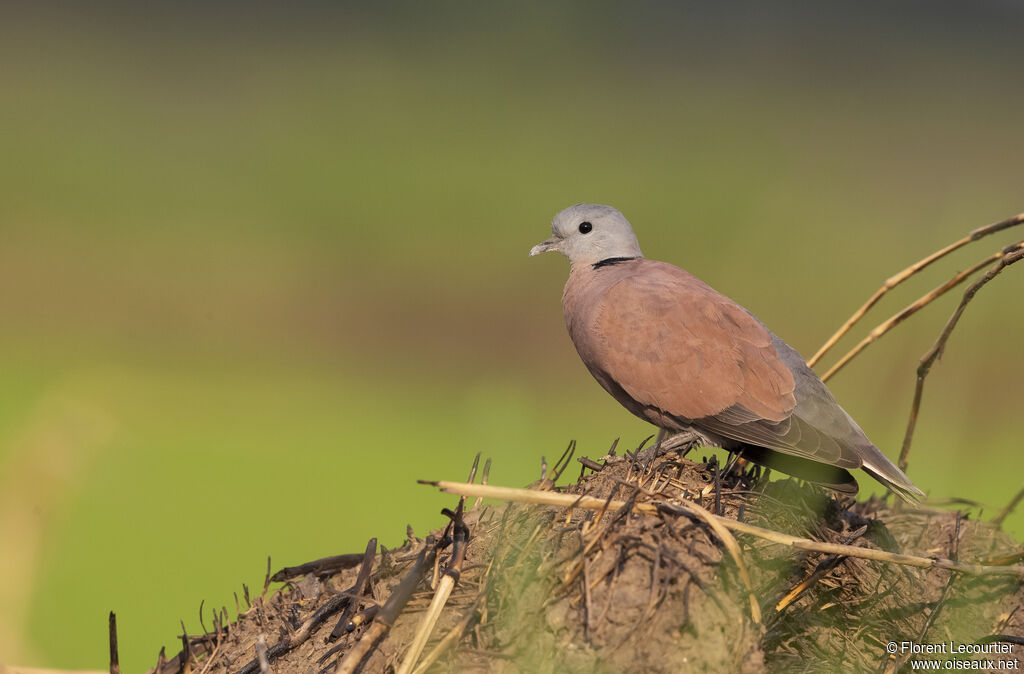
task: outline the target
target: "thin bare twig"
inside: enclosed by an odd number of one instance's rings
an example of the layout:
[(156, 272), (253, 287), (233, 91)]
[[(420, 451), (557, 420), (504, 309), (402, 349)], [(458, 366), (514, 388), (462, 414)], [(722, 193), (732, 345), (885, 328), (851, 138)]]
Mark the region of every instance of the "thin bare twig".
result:
[(1022, 488), (1000, 512), (992, 521), (995, 526), (1001, 528), (1002, 525), (1007, 516), (1010, 515), (1024, 498), (1024, 488)]
[[(489, 457), (485, 462), (481, 480), (481, 484), (487, 484), (489, 479), (489, 474), (491, 466), (491, 460)], [(483, 499), (478, 498), (474, 503), (470, 510), (475, 509), (479, 507)], [(471, 482), (473, 480), (468, 480)]]
[(925, 380), (935, 362), (943, 353), (946, 343), (961, 317), (967, 305), (982, 287), (998, 275), (1002, 270), (1024, 258), (1024, 249), (1018, 244), (1011, 247), (989, 271), (970, 286), (964, 293), (960, 303), (946, 324), (935, 343), (922, 358), (917, 370), (917, 378), (913, 402), (908, 420), (908, 424), (898, 463), (901, 470), (906, 471), (908, 463), (909, 453), (919, 411)]
[(109, 638), (110, 663), (109, 668), (110, 674), (120, 674), (119, 657), (117, 634), (116, 614), (112, 610), (109, 614), (109, 620), (108, 624)]
[(364, 557), (364, 553), (349, 553), (327, 557), (293, 567), (286, 567), (273, 574), (270, 579), (273, 582), (283, 582), (312, 573), (320, 577), (332, 575), (339, 571), (357, 566), (361, 563)]
[(266, 572), (262, 595), (262, 598), (265, 600), (271, 581), (271, 557), (268, 555)]
[(433, 562), (439, 547), (432, 538), (428, 537), (425, 544), (412, 568), (405, 575), (378, 613), (373, 622), (357, 643), (339, 660), (335, 674), (352, 674), (369, 652), (375, 643), (390, 629), (422, 579), (424, 570), (433, 566)]
[(188, 634), (183, 621), (181, 621), (182, 631), (181, 637), (183, 644), (183, 648), (182, 652), (183, 660), (181, 671), (185, 674), (190, 674), (191, 670), (192, 651), (191, 650), (191, 641), (188, 636)]
[[(265, 657), (269, 660), (275, 660), (308, 640), (316, 628), (334, 614), (357, 603), (361, 594), (360, 583), (365, 584), (364, 576), (369, 577), (369, 569), (372, 564), (376, 547), (376, 538), (369, 540), (364, 557), (364, 563), (355, 584), (346, 591), (332, 596), (300, 625), (295, 631), (281, 636), (279, 640), (268, 648)], [(237, 674), (255, 674), (261, 666), (257, 656), (239, 670)], [(349, 623), (345, 620), (344, 627)], [(344, 624), (339, 620), (339, 625)]]
[(1024, 222), (1024, 212), (1008, 219), (981, 227), (974, 230), (964, 237), (920, 260), (886, 280), (878, 291), (873, 294), (864, 305), (860, 308), (834, 333), (808, 362), (808, 365), (813, 367), (885, 294), (907, 279), (943, 257), (968, 244), (989, 235), (1017, 225)]
[(810, 575), (809, 575), (792, 588), (783, 598), (778, 601), (775, 607), (776, 612), (781, 612), (787, 608), (823, 577), (846, 559), (844, 556), (827, 556), (820, 561)]
[(365, 592), (370, 577), (377, 546), (377, 538), (373, 537), (368, 542), (363, 555), (363, 559), (355, 583), (349, 591), (351, 598), (328, 638), (333, 639), (338, 637), (345, 631), (350, 620), (359, 608), (360, 598)]
[(206, 659), (206, 663), (199, 673), (200, 674), (205, 674), (209, 671), (216, 661), (220, 649), (224, 642), (221, 638), (222, 628), (217, 626), (217, 639), (213, 651), (209, 653), (208, 657)]
[[(821, 559), (811, 574), (799, 583), (776, 604), (775, 608), (776, 612), (782, 612), (829, 572), (845, 560), (846, 556), (828, 556)], [(867, 531), (867, 524), (844, 537), (844, 543), (848, 544), (860, 537)]]
[(1024, 240), (994, 253), (979, 261), (966, 270), (958, 272), (947, 281), (919, 298), (906, 307), (878, 325), (867, 334), (858, 344), (839, 359), (822, 377), (822, 381), (827, 381), (867, 347), (908, 318), (932, 302), (960, 284), (978, 271), (991, 263), (996, 262), (1009, 252), (1019, 249), (1024, 248)]

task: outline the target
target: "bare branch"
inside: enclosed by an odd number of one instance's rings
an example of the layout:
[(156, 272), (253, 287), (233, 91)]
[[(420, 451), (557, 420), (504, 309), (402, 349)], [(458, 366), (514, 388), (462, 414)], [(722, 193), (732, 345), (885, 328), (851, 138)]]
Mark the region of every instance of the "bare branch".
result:
[(822, 381), (827, 381), (851, 360), (868, 346), (902, 322), (933, 301), (958, 285), (978, 271), (988, 265), (999, 260), (1009, 251), (1024, 248), (1024, 240), (996, 252), (981, 260), (966, 270), (957, 273), (947, 281), (921, 297), (876, 327), (852, 349), (836, 362), (822, 377)]
[(964, 237), (920, 260), (886, 280), (882, 286), (840, 327), (808, 361), (808, 365), (812, 367), (819, 362), (824, 355), (888, 292), (904, 281), (933, 263), (967, 244), (999, 231), (1024, 223), (1024, 212), (1005, 220), (977, 228)]
[(960, 303), (946, 324), (932, 348), (923, 356), (918, 367), (916, 387), (905, 436), (898, 463), (901, 470), (906, 471), (908, 463), (909, 453), (919, 411), (925, 380), (936, 360), (941, 356), (949, 337), (959, 321), (967, 305), (981, 288), (998, 275), (1002, 270), (1024, 258), (1024, 244), (1017, 244), (1010, 247), (995, 266), (975, 282), (965, 291)]

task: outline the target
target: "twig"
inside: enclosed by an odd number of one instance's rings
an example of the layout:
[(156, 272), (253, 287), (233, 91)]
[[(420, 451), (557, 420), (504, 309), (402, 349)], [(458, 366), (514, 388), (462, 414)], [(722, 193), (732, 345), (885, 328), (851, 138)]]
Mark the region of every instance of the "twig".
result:
[(946, 343), (961, 317), (967, 305), (981, 288), (999, 274), (1002, 270), (1024, 258), (1024, 244), (1017, 244), (1010, 247), (997, 264), (971, 285), (964, 293), (960, 303), (946, 324), (935, 343), (922, 358), (917, 370), (917, 378), (913, 402), (908, 420), (908, 424), (898, 463), (900, 469), (906, 472), (911, 444), (915, 428), (923, 391), (924, 382), (934, 363), (943, 353)]
[(996, 252), (979, 261), (966, 270), (958, 272), (947, 281), (919, 298), (906, 307), (878, 325), (852, 349), (836, 362), (822, 377), (822, 381), (827, 381), (846, 365), (851, 360), (871, 344), (879, 339), (905, 320), (950, 290), (954, 288), (981, 269), (990, 264), (997, 261), (1009, 250), (1014, 250), (1024, 247), (1024, 240), (1002, 250)]
[(829, 556), (822, 559), (818, 564), (812, 573), (800, 582), (777, 603), (775, 607), (776, 612), (781, 612), (789, 606), (807, 590), (820, 580), (825, 575), (847, 558), (843, 556)]
[[(790, 605), (829, 572), (845, 560), (846, 556), (827, 556), (820, 561), (814, 570), (809, 576), (799, 583), (776, 604), (776, 612), (780, 612)], [(843, 538), (845, 544), (849, 544), (864, 534), (868, 528), (866, 524)]]
[(292, 567), (286, 567), (273, 574), (269, 580), (276, 582), (282, 582), (311, 573), (319, 577), (332, 575), (339, 571), (357, 566), (361, 563), (364, 557), (364, 553), (351, 553), (327, 557)]
[(377, 614), (380, 608), (380, 605), (373, 605), (361, 611), (354, 616), (346, 627), (347, 631), (353, 631), (361, 625), (371, 621)]
[(1005, 220), (975, 229), (967, 235), (955, 242), (913, 264), (885, 281), (881, 288), (837, 330), (808, 362), (808, 366), (814, 366), (866, 313), (873, 306), (890, 290), (936, 261), (973, 241), (1014, 226), (1024, 222), (1024, 212)]
[(182, 654), (183, 658), (183, 662), (181, 670), (184, 674), (189, 674), (191, 671), (191, 661), (192, 657), (191, 646), (191, 642), (189, 638), (183, 621), (181, 620), (183, 649)]
[(209, 631), (206, 627), (204, 621), (203, 616), (205, 604), (205, 599), (202, 599), (199, 608), (199, 623), (202, 630), (203, 634), (209, 633)]
[(592, 599), (591, 586), (590, 565), (586, 556), (581, 559), (583, 580), (582, 584), (583, 588), (581, 593), (583, 604), (584, 614), (583, 627), (584, 641), (591, 644), (593, 627), (593, 616), (591, 610)]
[(271, 582), (271, 557), (268, 555), (264, 586), (263, 587), (262, 597), (264, 601)]
[[(282, 636), (280, 640), (268, 649), (267, 655), (268, 659), (275, 659), (304, 643), (311, 635), (314, 629), (328, 618), (349, 605), (353, 600), (352, 593), (353, 587), (348, 591), (334, 595), (329, 599), (299, 626), (295, 632)], [(238, 674), (254, 674), (260, 668), (258, 658), (254, 658), (239, 670)]]
[[(766, 529), (720, 516), (712, 516), (725, 528), (797, 549), (830, 554), (842, 555), (921, 568), (942, 568), (970, 575), (1011, 575), (1024, 578), (1024, 565), (999, 566), (967, 563), (936, 557), (929, 557), (892, 553), (876, 549), (816, 541)], [(420, 483), (436, 487), (445, 492), (471, 497), (475, 496), (510, 501), (596, 510), (605, 506), (605, 500), (593, 497), (487, 485), (473, 485), (462, 483), (442, 481), (420, 481)], [(673, 507), (677, 502), (636, 502), (632, 509), (643, 514), (655, 514), (661, 511), (660, 504), (665, 503)], [(620, 501), (609, 504), (609, 508), (621, 508), (626, 502)]]
[(481, 456), (481, 452), (477, 452), (474, 459), (469, 475), (467, 482), (474, 482), (477, 470), (478, 470), (479, 462)]
[[(491, 460), (489, 457), (485, 462), (485, 463), (481, 479), (481, 484), (487, 484), (489, 480), (489, 474), (491, 466)], [(471, 509), (475, 509), (479, 507), (483, 499), (478, 498), (474, 503)]]
[(109, 615), (108, 627), (109, 635), (109, 642), (110, 664), (109, 668), (110, 674), (120, 674), (118, 645), (116, 615), (112, 610)]
[(389, 630), (408, 601), (422, 578), (424, 570), (432, 566), (439, 547), (429, 536), (425, 545), (412, 568), (403, 578), (378, 613), (374, 621), (353, 648), (351, 648), (339, 662), (336, 669), (336, 674), (352, 674), (376, 642)]
[(331, 640), (338, 637), (346, 630), (349, 621), (358, 608), (360, 597), (364, 594), (369, 580), (377, 546), (377, 537), (369, 540), (365, 549), (361, 566), (355, 583), (349, 592), (351, 600), (345, 608), (330, 635)]
[(220, 634), (218, 631), (218, 638), (213, 650), (206, 659), (206, 663), (199, 673), (200, 674), (206, 674), (214, 664), (220, 649), (224, 642), (220, 639)]
[(440, 581), (430, 605), (418, 628), (413, 640), (396, 674), (410, 674), (429, 638), (451, 593), (459, 579), (469, 540), (469, 530), (463, 519), (463, 512), (465, 497), (462, 497), (455, 512), (446, 511), (452, 518), (453, 527), (452, 534), (453, 542), (448, 567)]
[(550, 481), (551, 485), (554, 485), (568, 466), (571, 461), (576, 449), (576, 441), (572, 440), (555, 465)]
[(1000, 512), (991, 522), (1000, 529), (1007, 516), (1011, 514), (1024, 498), (1024, 487), (1023, 487)]

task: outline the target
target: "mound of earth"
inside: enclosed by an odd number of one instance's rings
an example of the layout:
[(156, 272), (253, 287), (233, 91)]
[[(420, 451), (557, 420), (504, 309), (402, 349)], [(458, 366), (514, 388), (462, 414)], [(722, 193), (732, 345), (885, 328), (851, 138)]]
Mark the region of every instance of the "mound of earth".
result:
[(247, 608), (230, 621), (227, 608), (216, 613), (210, 633), (183, 636), (183, 651), (167, 661), (161, 654), (155, 673), (397, 671), (427, 613), (433, 590), (449, 568), (458, 581), (413, 671), (496, 672), (681, 672), (897, 671), (907, 665), (907, 655), (886, 653), (889, 642), (984, 644), (995, 641), (1024, 655), (1024, 615), (1021, 575), (975, 575), (802, 550), (742, 534), (736, 535), (763, 620), (756, 622), (740, 570), (707, 522), (670, 508), (643, 514), (630, 506), (650, 500), (697, 503), (713, 513), (795, 536), (918, 556), (1012, 564), (1021, 562), (1021, 545), (989, 523), (968, 519), (960, 513), (843, 499), (794, 480), (771, 481), (756, 467), (689, 460), (683, 448), (657, 453), (649, 449), (617, 455), (613, 451), (597, 461), (584, 459), (579, 481), (565, 488), (543, 479), (530, 488), (625, 501), (625, 506), (601, 511), (571, 507), (465, 501), (446, 526), (421, 539), (411, 533), (402, 548), (377, 552), (372, 540), (365, 554), (342, 555), (282, 570), (267, 579), (286, 582), (277, 592), (246, 598)]

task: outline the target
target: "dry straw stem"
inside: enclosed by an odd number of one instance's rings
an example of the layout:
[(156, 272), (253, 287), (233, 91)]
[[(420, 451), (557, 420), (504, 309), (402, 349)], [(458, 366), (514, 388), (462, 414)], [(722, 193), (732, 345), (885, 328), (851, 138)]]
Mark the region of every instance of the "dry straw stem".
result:
[(413, 674), (425, 674), (432, 665), (439, 659), (440, 655), (462, 638), (472, 623), (479, 618), (478, 611), (480, 606), (474, 605), (462, 618), (457, 625), (444, 636), (432, 650), (420, 661)]
[(908, 462), (910, 448), (915, 428), (923, 391), (924, 382), (934, 363), (941, 355), (947, 342), (968, 304), (978, 291), (1004, 269), (1024, 258), (1024, 241), (1007, 248), (998, 261), (987, 273), (976, 281), (965, 291), (961, 301), (943, 329), (939, 337), (929, 351), (922, 358), (918, 367), (915, 392), (905, 436), (898, 463), (900, 469), (906, 471)]
[(411, 569), (403, 578), (379, 611), (373, 622), (357, 643), (338, 662), (335, 674), (352, 674), (380, 638), (387, 633), (410, 598), (423, 576), (425, 570), (433, 565), (438, 547), (429, 536)]
[[(480, 620), (485, 611), (482, 611), (484, 601), (487, 595), (488, 584), (491, 572), (494, 566), (494, 559), (492, 558), (484, 572), (479, 591), (475, 602), (466, 612), (454, 628), (450, 630), (418, 664), (412, 674), (425, 674), (428, 670), (440, 657), (444, 652), (458, 642), (465, 634), (473, 624)], [(490, 464), (489, 458), (485, 466), (485, 472), (482, 484), (486, 484), (487, 468)], [(476, 503), (483, 501), (481, 496)]]
[[(834, 333), (808, 362), (811, 367), (818, 363), (821, 359), (885, 294), (915, 274), (947, 255), (972, 242), (999, 231), (1024, 223), (1024, 212), (1010, 218), (975, 229), (964, 237), (920, 260), (886, 280), (882, 286)], [(830, 371), (822, 379), (826, 379), (834, 373)]]
[[(396, 674), (411, 674), (459, 578), (469, 539), (469, 531), (463, 520), (463, 512), (465, 496), (459, 502), (456, 513), (449, 513), (452, 517), (452, 534), (453, 538), (452, 551), (447, 570), (440, 580), (427, 612), (418, 627), (412, 643)], [(475, 476), (476, 467), (480, 457), (479, 452), (469, 479)]]
[(777, 612), (783, 610), (789, 606), (807, 590), (845, 559), (843, 556), (828, 556), (819, 563), (811, 574), (799, 583), (776, 604), (775, 608)]
[[(928, 557), (891, 553), (880, 550), (840, 544), (821, 542), (778, 532), (708, 513), (726, 529), (755, 536), (764, 540), (802, 550), (854, 557), (922, 568), (941, 568), (969, 575), (1011, 575), (1024, 578), (1024, 564), (998, 566), (968, 563), (937, 557)], [(468, 497), (480, 497), (537, 504), (598, 510), (606, 506), (606, 499), (543, 491), (442, 481), (434, 482), (423, 482), (447, 492)], [(664, 510), (685, 511), (700, 508), (694, 504), (663, 501), (634, 503), (633, 508), (638, 513), (653, 514)], [(608, 504), (608, 508), (620, 508), (625, 505), (625, 501), (614, 501)]]
[(430, 605), (418, 628), (413, 641), (400, 666), (396, 674), (410, 674), (417, 661), (439, 618), (455, 585), (454, 577), (446, 574), (441, 578)]

